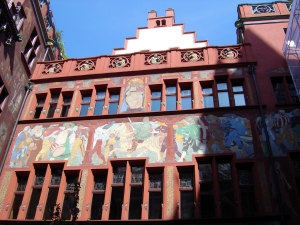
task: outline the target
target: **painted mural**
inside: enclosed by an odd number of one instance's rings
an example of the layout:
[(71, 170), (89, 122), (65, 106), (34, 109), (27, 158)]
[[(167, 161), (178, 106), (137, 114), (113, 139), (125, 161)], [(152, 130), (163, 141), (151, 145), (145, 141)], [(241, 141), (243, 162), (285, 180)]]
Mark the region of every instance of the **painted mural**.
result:
[(81, 125), (76, 125), (73, 123), (65, 123), (63, 124), (54, 124), (49, 126), (41, 125), (37, 125), (32, 128), (29, 126), (24, 127), (22, 131), (18, 135), (15, 141), (10, 158), (9, 167), (28, 167), (32, 162), (37, 161), (60, 160), (68, 160), (68, 165), (73, 166), (81, 165), (84, 158), (89, 134), (89, 128)]
[(226, 114), (222, 117), (219, 117), (212, 115), (202, 117), (194, 116), (189, 116), (177, 122), (173, 125), (174, 131), (174, 141), (175, 157), (177, 162), (192, 161), (192, 155), (195, 154), (229, 153), (236, 153), (237, 158), (247, 158), (253, 156), (253, 149), (252, 134), (249, 120), (238, 116), (234, 114)]
[(0, 152), (1, 154), (2, 150), (5, 140), (7, 136), (8, 132), (7, 124), (4, 122), (3, 121), (0, 125)]
[(142, 79), (138, 78), (132, 78), (134, 79), (130, 79), (127, 83), (127, 86), (125, 87), (124, 98), (123, 96), (122, 106), (120, 112), (140, 112), (144, 111), (144, 105), (145, 91), (144, 82)]
[(283, 110), (279, 110), (277, 113), (273, 112), (265, 115), (266, 129), (262, 127), (261, 117), (257, 118), (256, 123), (260, 138), (264, 154), (267, 156), (269, 155), (267, 148), (266, 137), (266, 132), (268, 133), (270, 141), (272, 152), (274, 156), (285, 156), (288, 150), (295, 150), (299, 149), (300, 127), (300, 113), (299, 109), (297, 109), (288, 113)]
[(92, 162), (94, 165), (105, 164), (109, 158), (117, 158), (140, 157), (149, 157), (149, 162), (152, 163), (162, 162), (165, 160), (166, 152), (166, 147), (167, 125), (164, 123), (157, 121), (150, 121), (148, 117), (146, 117), (140, 122), (132, 122), (130, 118), (128, 118), (128, 122), (117, 123), (114, 121), (99, 127), (95, 130), (92, 153), (91, 151)]

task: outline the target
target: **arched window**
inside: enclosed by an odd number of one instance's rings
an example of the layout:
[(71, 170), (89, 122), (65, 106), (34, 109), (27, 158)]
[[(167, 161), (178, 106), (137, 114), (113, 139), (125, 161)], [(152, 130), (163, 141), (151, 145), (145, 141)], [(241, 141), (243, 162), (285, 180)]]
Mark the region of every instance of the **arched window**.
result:
[(160, 20), (156, 20), (156, 25), (159, 26), (160, 26)]

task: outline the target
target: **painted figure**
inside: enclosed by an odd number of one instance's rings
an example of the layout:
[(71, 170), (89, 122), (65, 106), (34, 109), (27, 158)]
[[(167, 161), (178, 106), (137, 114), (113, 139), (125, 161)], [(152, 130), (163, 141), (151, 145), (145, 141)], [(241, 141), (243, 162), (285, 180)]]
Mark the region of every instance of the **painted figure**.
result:
[(271, 149), (274, 156), (282, 156), (286, 155), (286, 152), (290, 150), (295, 150), (299, 149), (300, 125), (300, 120), (299, 111), (298, 109), (288, 113), (283, 110), (279, 110), (277, 114), (273, 112), (266, 114), (265, 118), (266, 128), (264, 129), (262, 125), (262, 121), (260, 117), (258, 118), (256, 123), (258, 131), (259, 132), (262, 145), (265, 155), (269, 154), (267, 149), (266, 138), (266, 133), (268, 134), (271, 146)]
[(144, 95), (144, 83), (142, 79), (138, 78), (134, 78), (130, 80), (129, 79), (127, 86), (125, 90), (123, 104), (122, 102), (121, 112), (125, 112), (129, 111), (132, 112), (136, 112), (143, 111)]
[(78, 149), (79, 149), (82, 157), (83, 158), (85, 154), (85, 147), (84, 143), (86, 138), (88, 138), (89, 134), (89, 128), (85, 127), (84, 128), (81, 124), (76, 131), (75, 133), (76, 137), (73, 146), (72, 145), (71, 155), (68, 161), (68, 165), (72, 165), (71, 164), (75, 157)]
[(149, 157), (149, 162), (161, 162), (165, 154), (166, 147), (165, 143), (166, 131), (166, 124), (162, 123), (158, 121), (150, 121), (148, 117), (144, 117), (142, 122), (132, 122), (130, 118), (128, 118), (128, 122), (115, 123), (109, 124), (99, 127), (95, 131), (93, 149), (96, 151), (96, 146), (100, 139), (101, 141), (101, 147), (97, 147), (97, 148), (101, 149), (101, 154), (97, 156), (93, 155), (99, 159), (94, 161), (94, 162), (98, 161), (98, 163), (106, 163), (109, 158), (117, 158), (140, 157)]
[(200, 135), (200, 128), (199, 124), (196, 124), (197, 117), (190, 116), (184, 121), (179, 121), (176, 128), (175, 128), (177, 136), (178, 137), (180, 138), (183, 146), (182, 149), (182, 154), (179, 160), (177, 161), (182, 162), (186, 155), (188, 150), (190, 149), (194, 152), (198, 152), (200, 149), (198, 145), (197, 141), (199, 141)]
[(68, 165), (79, 165), (82, 163), (87, 143), (87, 139), (89, 134), (89, 127), (80, 126), (76, 126), (72, 123), (66, 123), (61, 126), (59, 124), (55, 124), (45, 127), (41, 125), (37, 125), (32, 129), (28, 126), (21, 131), (16, 139), (10, 160), (10, 167), (26, 167), (34, 161), (63, 160), (69, 160)]

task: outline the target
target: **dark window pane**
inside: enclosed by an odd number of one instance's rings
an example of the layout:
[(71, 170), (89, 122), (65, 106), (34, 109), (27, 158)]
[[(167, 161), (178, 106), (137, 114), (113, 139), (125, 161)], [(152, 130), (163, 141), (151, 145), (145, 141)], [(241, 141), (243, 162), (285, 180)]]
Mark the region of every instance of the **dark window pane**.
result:
[(225, 181), (232, 180), (231, 170), (231, 166), (230, 163), (221, 163), (219, 164), (218, 165), (218, 176), (220, 181)]
[(68, 104), (71, 103), (72, 99), (72, 96), (64, 96), (63, 99), (64, 104)]
[(106, 186), (106, 177), (107, 179), (106, 175), (102, 174), (95, 174), (94, 177), (94, 190), (105, 190)]
[(102, 206), (104, 203), (104, 194), (93, 194), (93, 197), (91, 209), (91, 220), (101, 220), (102, 214)]
[(81, 105), (80, 117), (81, 116), (86, 116), (88, 112), (89, 105), (88, 104), (85, 104)]
[(66, 190), (70, 191), (74, 191), (76, 184), (78, 181), (78, 175), (67, 175), (66, 179), (67, 187), (66, 185)]
[(155, 100), (151, 100), (151, 111), (160, 111), (161, 107), (161, 100), (159, 99), (153, 99)]
[(250, 216), (256, 216), (256, 208), (255, 197), (254, 193), (253, 186), (248, 187), (246, 186), (240, 186), (241, 198), (242, 208), (243, 212), (243, 216), (247, 217)]
[(166, 96), (166, 110), (176, 110), (176, 96), (174, 95), (170, 95), (172, 96)]
[(51, 220), (53, 215), (54, 208), (56, 204), (56, 201), (58, 193), (59, 188), (49, 188), (48, 196), (47, 199), (45, 207), (44, 215), (43, 220)]
[(238, 177), (241, 195), (241, 202), (244, 216), (255, 216), (256, 214), (256, 207), (254, 191), (253, 185), (252, 172), (250, 169), (239, 169), (238, 172)]
[(129, 219), (141, 219), (141, 208), (143, 193), (143, 187), (141, 186), (132, 186), (131, 189), (130, 197), (129, 212)]
[(61, 94), (57, 93), (52, 93), (51, 96), (51, 102), (58, 102), (59, 96)]
[(18, 180), (17, 191), (25, 191), (27, 183), (28, 177), (26, 176), (18, 176), (17, 178)]
[(118, 102), (111, 102), (109, 105), (108, 115), (109, 114), (116, 114), (118, 109)]
[(189, 172), (180, 172), (179, 177), (180, 175), (180, 188), (189, 188), (193, 187), (193, 173)]
[(162, 217), (162, 210), (161, 206), (162, 202), (162, 196), (161, 192), (150, 192), (149, 195), (149, 211), (148, 218), (151, 219), (161, 219)]
[[(120, 220), (121, 218), (122, 207), (123, 199), (124, 190), (123, 186), (121, 187), (112, 187), (112, 193), (111, 197), (110, 208), (109, 219), (111, 220), (115, 219)], [(141, 206), (138, 207), (141, 208)]]
[(12, 207), (10, 212), (9, 219), (17, 219), (18, 213), (19, 213), (19, 209), (21, 205), (23, 198), (23, 194), (16, 194), (14, 199)]
[(204, 102), (204, 108), (213, 108), (214, 107), (213, 96), (203, 96), (203, 101), (204, 99), (203, 104)]
[(113, 170), (114, 175), (113, 176), (113, 183), (124, 183), (125, 175), (126, 167), (114, 167)]
[(287, 101), (286, 96), (284, 91), (275, 91), (274, 93), (276, 97), (278, 104), (283, 104), (287, 103)]
[(26, 219), (34, 219), (36, 211), (39, 201), (41, 193), (41, 190), (43, 189), (33, 189), (32, 192), (30, 202), (28, 207), (27, 216), (26, 214)]
[(212, 171), (211, 164), (199, 164), (199, 172), (200, 180), (203, 181), (212, 181)]
[(236, 216), (234, 196), (234, 192), (232, 182), (221, 182), (220, 185), (220, 190), (221, 204), (222, 216), (225, 217), (234, 217)]
[(64, 220), (70, 220), (71, 218), (71, 213), (70, 208), (72, 203), (73, 205), (74, 199), (74, 194), (70, 193), (66, 193), (64, 199), (63, 205), (61, 213), (61, 218)]
[(36, 175), (34, 183), (34, 185), (41, 185), (39, 186), (43, 185), (45, 177), (46, 171), (46, 169), (42, 168), (44, 169), (38, 169), (35, 171)]
[(43, 107), (36, 107), (35, 114), (34, 113), (34, 118), (37, 119), (39, 118), (43, 109)]
[(192, 107), (192, 101), (191, 97), (185, 97), (181, 99), (182, 110), (183, 109), (191, 109)]
[(218, 92), (219, 106), (222, 107), (230, 106), (228, 92)]
[(201, 183), (200, 186), (200, 201), (201, 217), (204, 218), (210, 218), (215, 217), (215, 209), (213, 191), (213, 187), (211, 183)]
[(143, 177), (144, 167), (132, 167), (131, 172), (132, 172), (131, 177), (131, 183), (142, 183), (143, 181)]
[(64, 105), (66, 106), (62, 106), (61, 118), (62, 117), (67, 117), (70, 107), (70, 105)]
[(150, 180), (149, 184), (149, 188), (161, 188), (162, 184), (161, 186), (162, 180), (162, 174), (149, 174), (149, 180)]
[(50, 185), (59, 185), (61, 180), (62, 173), (62, 169), (51, 168), (51, 173), (52, 173)]
[(181, 208), (181, 219), (190, 219), (194, 217), (194, 202), (193, 191), (181, 191), (180, 193), (181, 205), (180, 210)]
[(45, 102), (45, 98), (37, 98), (37, 105), (39, 106), (43, 106)]
[(97, 100), (95, 106), (94, 115), (101, 115), (102, 114), (102, 110), (104, 105), (104, 100)]
[(54, 104), (50, 104), (50, 106), (48, 112), (47, 118), (52, 118), (54, 114), (57, 104), (56, 103)]

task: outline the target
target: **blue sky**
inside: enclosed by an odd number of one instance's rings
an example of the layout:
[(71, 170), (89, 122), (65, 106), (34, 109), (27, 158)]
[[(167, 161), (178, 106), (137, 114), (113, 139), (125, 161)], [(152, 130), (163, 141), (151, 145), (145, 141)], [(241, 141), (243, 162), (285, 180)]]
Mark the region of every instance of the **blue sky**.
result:
[(147, 26), (147, 21), (148, 11), (152, 10), (156, 10), (158, 16), (164, 16), (166, 8), (173, 8), (175, 12), (175, 23), (185, 23), (185, 31), (196, 31), (196, 36), (197, 40), (208, 40), (209, 45), (221, 45), (236, 44), (236, 39), (234, 23), (237, 19), (237, 5), (246, 2), (251, 4), (263, 2), (260, 0), (247, 0), (243, 2), (242, 0), (213, 0), (209, 1), (201, 0), (104, 0), (51, 0), (50, 6), (53, 12), (56, 29), (63, 30), (63, 40), (65, 43), (66, 52), (69, 58), (79, 58), (103, 55), (112, 53), (113, 48), (119, 48), (124, 46), (124, 41), (126, 37), (136, 37), (136, 28)]

